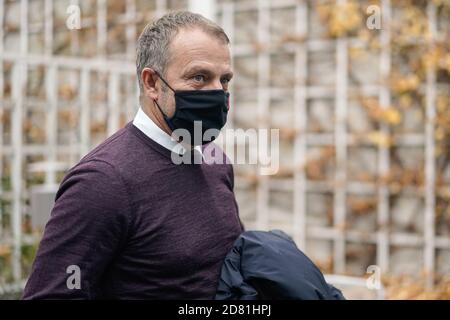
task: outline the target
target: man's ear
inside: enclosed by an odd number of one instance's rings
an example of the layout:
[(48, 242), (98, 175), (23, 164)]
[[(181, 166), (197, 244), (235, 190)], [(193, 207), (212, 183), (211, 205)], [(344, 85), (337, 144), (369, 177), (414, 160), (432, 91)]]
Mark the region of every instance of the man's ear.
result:
[(145, 67), (141, 72), (141, 78), (143, 86), (144, 94), (144, 95), (148, 97), (152, 100), (157, 100), (158, 98), (158, 94), (157, 81), (158, 77), (155, 71), (151, 68)]

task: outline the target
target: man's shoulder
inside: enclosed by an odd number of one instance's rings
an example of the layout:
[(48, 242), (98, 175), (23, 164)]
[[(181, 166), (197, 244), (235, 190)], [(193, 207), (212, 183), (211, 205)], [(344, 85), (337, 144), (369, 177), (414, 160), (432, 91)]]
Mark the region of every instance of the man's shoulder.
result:
[(102, 160), (108, 162), (110, 162), (117, 158), (117, 155), (128, 150), (125, 149), (130, 147), (129, 141), (127, 140), (132, 139), (132, 135), (129, 134), (129, 127), (131, 124), (129, 121), (124, 127), (120, 129), (112, 135), (98, 145), (83, 157), (78, 163), (88, 162), (92, 160)]
[(136, 166), (136, 163), (142, 160), (142, 153), (149, 149), (141, 141), (132, 131), (132, 122), (128, 122), (127, 124), (105, 140), (99, 144), (84, 156), (79, 161), (71, 170), (81, 167), (91, 167), (95, 168), (100, 167), (110, 167), (122, 172), (126, 172), (132, 167)]
[(66, 182), (69, 179), (76, 177), (81, 178), (86, 181), (101, 179), (109, 180), (116, 179), (119, 174), (119, 164), (123, 161), (121, 160), (126, 154), (130, 155), (130, 151), (126, 149), (130, 147), (129, 138), (128, 124), (102, 142), (92, 150), (79, 160), (79, 162), (72, 166), (66, 173), (62, 183)]
[(113, 164), (103, 159), (93, 157), (89, 159), (85, 159), (79, 162), (67, 171), (60, 184), (56, 197), (56, 199), (68, 190), (76, 190), (79, 192), (83, 193), (87, 190), (92, 190), (88, 192), (103, 192), (107, 189), (112, 190), (124, 189), (124, 183)]

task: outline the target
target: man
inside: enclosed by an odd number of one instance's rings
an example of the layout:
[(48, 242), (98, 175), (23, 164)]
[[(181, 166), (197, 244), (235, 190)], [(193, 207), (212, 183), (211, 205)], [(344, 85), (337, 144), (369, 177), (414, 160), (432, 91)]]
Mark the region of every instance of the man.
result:
[[(166, 15), (144, 29), (138, 41), (137, 52), (137, 71), (140, 88), (140, 108), (134, 120), (94, 149), (66, 174), (57, 193), (54, 207), (39, 248), (24, 293), (24, 299), (68, 298), (83, 299), (117, 298), (124, 299), (214, 299), (224, 258), (243, 229), (233, 191), (234, 181), (232, 165), (227, 163), (176, 164), (173, 159), (188, 154), (191, 159), (198, 160), (207, 142), (201, 137), (195, 141), (182, 133), (193, 133), (193, 122), (198, 121), (208, 129), (219, 130), (225, 123), (228, 110), (228, 84), (232, 76), (227, 36), (219, 26), (199, 15), (187, 12), (179, 12)], [(173, 130), (181, 131), (180, 135), (171, 136)], [(183, 145), (177, 144), (181, 136)]]

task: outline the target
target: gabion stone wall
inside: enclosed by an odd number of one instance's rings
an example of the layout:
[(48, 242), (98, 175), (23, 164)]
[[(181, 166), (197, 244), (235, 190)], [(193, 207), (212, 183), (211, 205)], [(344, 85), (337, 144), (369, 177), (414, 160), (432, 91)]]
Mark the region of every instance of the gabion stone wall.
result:
[[(230, 36), (235, 76), (232, 82), (231, 116), (226, 128), (280, 128), (280, 169), (276, 175), (260, 176), (258, 165), (235, 165), (235, 189), (242, 219), (247, 229), (281, 229), (293, 236), (297, 243), (325, 272), (363, 276), (370, 265), (378, 265), (385, 275), (405, 273), (424, 280), (430, 286), (450, 276), (450, 165), (450, 107), (449, 2), (444, 0), (426, 1), (344, 1), (270, 0), (246, 1), (217, 0), (216, 4), (218, 21)], [(20, 281), (27, 276), (40, 233), (32, 228), (29, 219), (31, 189), (42, 184), (58, 184), (67, 168), (74, 164), (86, 153), (133, 118), (138, 106), (134, 60), (136, 38), (146, 24), (169, 10), (188, 9), (189, 1), (149, 0), (108, 1), (104, 0), (53, 1), (49, 0), (0, 0), (0, 176), (0, 284)], [(79, 5), (81, 16), (81, 30), (67, 29), (68, 6)], [(370, 4), (381, 13), (381, 29), (369, 29), (366, 24)], [(54, 163), (56, 170), (29, 166), (43, 161)]]

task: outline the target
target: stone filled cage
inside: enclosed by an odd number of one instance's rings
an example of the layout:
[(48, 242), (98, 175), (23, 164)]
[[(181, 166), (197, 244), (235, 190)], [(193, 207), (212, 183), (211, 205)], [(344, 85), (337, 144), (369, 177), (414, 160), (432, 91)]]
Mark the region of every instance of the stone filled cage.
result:
[[(386, 284), (396, 285), (399, 276), (414, 276), (423, 286), (435, 289), (424, 294), (417, 286), (407, 292), (396, 290), (390, 297), (436, 297), (443, 292), (449, 299), (450, 253), (450, 74), (450, 0), (363, 1), (257, 0), (253, 1), (203, 0), (230, 37), (235, 75), (231, 88), (231, 112), (226, 128), (280, 128), (280, 168), (276, 175), (264, 176), (258, 174), (258, 165), (235, 165), (235, 190), (242, 219), (247, 229), (283, 229), (327, 273), (364, 276), (369, 265), (379, 266)], [(147, 0), (0, 0), (0, 291), (5, 292), (24, 285), (42, 229), (37, 231), (30, 222), (30, 200), (33, 186), (58, 184), (64, 175), (64, 170), (73, 165), (86, 153), (133, 118), (138, 107), (135, 68), (135, 45), (137, 37), (146, 24), (168, 11), (200, 7), (195, 1)], [(81, 16), (81, 29), (69, 30), (66, 25), (71, 4), (79, 7)], [(381, 29), (368, 29), (369, 6), (380, 11)]]

